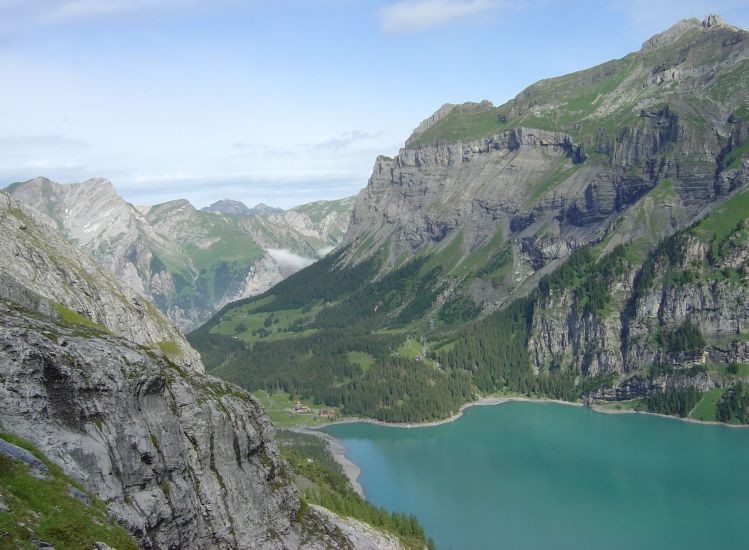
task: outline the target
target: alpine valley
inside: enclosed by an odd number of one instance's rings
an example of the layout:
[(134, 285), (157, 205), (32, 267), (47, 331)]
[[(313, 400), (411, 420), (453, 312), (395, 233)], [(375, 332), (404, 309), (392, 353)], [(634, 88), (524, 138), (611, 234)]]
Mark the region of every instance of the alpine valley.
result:
[[(446, 104), (417, 127), (394, 158), (378, 156), (368, 183), (356, 198), (316, 202), (286, 210), (225, 199), (199, 211), (184, 199), (147, 207), (128, 204), (103, 178), (63, 186), (42, 177), (9, 185), (0, 197), (0, 548), (433, 549), (434, 545), (412, 511), (443, 541), (470, 549), (527, 543), (534, 529), (541, 548), (632, 544), (638, 518), (657, 534), (652, 547), (678, 540), (720, 545), (738, 532), (742, 484), (732, 486), (728, 464), (747, 446), (741, 432), (644, 417), (617, 417), (614, 431), (588, 409), (525, 403), (467, 414), (460, 424), (384, 435), (385, 426), (335, 426), (328, 431), (350, 442), (376, 488), (369, 503), (350, 481), (351, 471), (324, 433), (273, 429), (300, 419), (342, 416), (394, 423), (445, 421), (479, 398), (553, 399), (622, 412), (645, 411), (709, 422), (749, 425), (749, 33), (712, 16), (680, 21), (629, 55), (580, 72), (537, 82), (506, 103)], [(674, 539), (656, 516), (604, 514), (606, 503), (582, 498), (579, 517), (566, 500), (575, 492), (614, 500), (623, 486), (631, 497), (622, 513), (648, 498), (647, 485), (668, 477), (667, 492), (656, 483), (652, 502), (674, 525), (688, 520), (698, 534), (685, 529)], [(423, 492), (412, 510), (402, 510), (405, 470), (442, 476), (440, 490), (477, 488), (465, 501), (448, 502), (439, 491)], [(522, 460), (524, 476), (462, 482), (482, 444), (482, 472)], [(512, 482), (525, 501), (509, 499), (475, 513), (479, 493), (501, 499)], [(692, 486), (704, 488), (702, 507), (668, 507)], [(732, 509), (694, 522), (680, 515), (718, 503)], [(657, 444), (645, 454), (631, 441), (644, 429)], [(467, 535), (461, 519), (489, 519)], [(707, 467), (719, 475), (700, 477), (684, 464)], [(439, 515), (452, 504), (465, 508), (446, 521)], [(499, 516), (516, 530), (497, 534)], [(447, 456), (449, 447), (462, 462), (428, 459)], [(673, 466), (679, 449), (692, 460)], [(695, 439), (685, 428), (705, 430)]]
[(749, 193), (749, 33), (710, 15), (704, 20), (683, 20), (645, 42), (639, 51), (581, 72), (538, 82), (498, 108), (487, 102), (445, 105), (418, 126), (395, 158), (378, 157), (368, 184), (357, 197), (347, 232), (339, 249), (259, 296), (230, 304), (189, 337), (212, 373), (251, 390), (277, 390), (339, 408), (343, 414), (399, 422), (445, 419), (477, 396), (497, 393), (599, 402), (604, 405), (735, 423), (749, 422), (749, 394), (744, 384), (749, 371), (747, 280)]

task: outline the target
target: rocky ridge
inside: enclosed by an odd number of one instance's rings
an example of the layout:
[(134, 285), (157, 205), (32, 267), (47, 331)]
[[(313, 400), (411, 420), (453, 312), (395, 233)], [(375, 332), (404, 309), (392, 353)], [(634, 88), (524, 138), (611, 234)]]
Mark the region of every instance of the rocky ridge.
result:
[(0, 245), (6, 254), (6, 259), (0, 265), (0, 291), (5, 299), (17, 300), (30, 293), (45, 297), (48, 301), (39, 305), (47, 314), (65, 317), (69, 312), (87, 319), (116, 335), (121, 336), (135, 343), (150, 346), (157, 350), (166, 349), (174, 362), (193, 371), (201, 372), (203, 368), (198, 354), (191, 348), (178, 328), (162, 316), (151, 303), (131, 288), (121, 285), (111, 273), (74, 247), (57, 233), (52, 221), (28, 206), (0, 191)]
[[(686, 20), (645, 42), (641, 50), (586, 70), (534, 83), (506, 104), (495, 107), (488, 102), (446, 105), (419, 126), (394, 158), (378, 156), (367, 186), (358, 194), (342, 246), (332, 255), (264, 294), (273, 301), (247, 300), (226, 309), (190, 337), (216, 373), (251, 387), (283, 387), (319, 398), (348, 412), (388, 421), (412, 421), (447, 416), (476, 392), (510, 391), (576, 400), (582, 395), (617, 399), (667, 391), (667, 399), (685, 397), (672, 391), (689, 385), (704, 391), (716, 385), (723, 391), (689, 397), (715, 400), (749, 378), (745, 364), (744, 259), (742, 230), (730, 246), (723, 241), (728, 226), (736, 228), (747, 219), (746, 192), (749, 174), (749, 33), (709, 15), (704, 21)], [(319, 348), (369, 354), (366, 368), (352, 358), (311, 368)], [(684, 259), (669, 258), (666, 276), (651, 273), (676, 235), (684, 242)], [(244, 357), (274, 357), (288, 350), (296, 356), (271, 373)], [(242, 341), (243, 354), (226, 354), (230, 338)], [(279, 310), (287, 317), (282, 326), (272, 326)], [(387, 346), (373, 346), (373, 333), (387, 340)], [(731, 264), (724, 264), (728, 248), (736, 252)], [(665, 406), (656, 395), (647, 406)], [(283, 330), (283, 344), (270, 339)], [(265, 321), (272, 330), (251, 328)], [(743, 423), (749, 413), (734, 417)]]

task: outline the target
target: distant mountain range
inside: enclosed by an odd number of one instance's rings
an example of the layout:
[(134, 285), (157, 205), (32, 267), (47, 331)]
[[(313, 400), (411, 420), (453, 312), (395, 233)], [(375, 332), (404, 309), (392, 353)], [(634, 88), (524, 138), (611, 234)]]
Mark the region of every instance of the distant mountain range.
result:
[(220, 201), (202, 210), (196, 210), (187, 200), (177, 200), (154, 206), (134, 206), (122, 199), (108, 180), (94, 179), (78, 184), (60, 185), (43, 177), (9, 185), (6, 192), (51, 218), (63, 235), (130, 286), (152, 300), (157, 307), (186, 330), (197, 326), (226, 303), (262, 292), (290, 274), (322, 257), (339, 243), (348, 225), (353, 199), (316, 202), (286, 211), (261, 204), (252, 209), (237, 201)]
[(254, 208), (248, 208), (243, 202), (234, 200), (224, 199), (216, 202), (207, 207), (202, 208), (201, 211), (225, 214), (232, 214), (246, 216), (250, 216), (266, 214), (279, 213), (283, 212), (283, 209), (272, 207), (262, 203), (257, 204)]

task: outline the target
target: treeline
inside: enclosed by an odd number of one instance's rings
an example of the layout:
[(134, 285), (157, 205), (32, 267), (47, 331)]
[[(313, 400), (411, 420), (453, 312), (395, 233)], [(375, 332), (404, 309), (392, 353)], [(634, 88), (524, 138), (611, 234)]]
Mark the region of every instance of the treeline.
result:
[(688, 318), (680, 326), (673, 330), (659, 332), (656, 339), (659, 344), (664, 347), (670, 352), (683, 352), (695, 354), (702, 352), (706, 346), (706, 342), (698, 326), (692, 324)]
[(444, 418), (458, 411), (461, 405), (473, 399), (475, 395), (471, 378), (467, 371), (460, 369), (444, 372), (423, 362), (399, 358), (391, 358), (372, 366), (363, 377), (356, 379), (344, 386), (334, 389), (332, 393), (337, 396), (329, 399), (331, 403), (342, 407), (347, 414), (370, 417), (389, 422), (413, 422), (434, 420)]
[[(346, 330), (328, 330), (308, 336), (276, 341), (258, 342), (252, 349), (244, 348), (244, 353), (232, 358), (211, 373), (251, 390), (283, 391), (289, 393), (293, 399), (310, 399), (335, 407), (342, 407), (346, 414), (370, 417), (390, 422), (408, 422), (441, 418), (449, 415), (474, 396), (474, 389), (470, 375), (463, 369), (445, 372), (428, 363), (397, 357), (393, 352), (405, 340), (403, 335), (369, 334), (354, 328)], [(348, 353), (354, 351), (369, 354), (376, 362), (365, 373), (360, 365), (348, 359)], [(204, 344), (212, 338), (201, 337), (200, 343)]]
[(694, 387), (687, 387), (685, 388), (673, 388), (661, 393), (656, 393), (648, 396), (645, 400), (645, 405), (648, 412), (658, 413), (672, 415), (676, 415), (683, 418), (687, 417), (691, 410), (698, 404), (704, 394)]
[(458, 323), (466, 323), (476, 318), (481, 313), (482, 308), (474, 303), (472, 299), (463, 296), (459, 296), (445, 303), (439, 312), (439, 317), (445, 324), (450, 325)]
[(378, 361), (382, 361), (391, 355), (406, 337), (398, 335), (372, 334), (353, 328), (347, 329), (325, 330), (311, 335), (272, 341), (259, 341), (251, 349), (246, 348), (245, 353), (231, 359), (211, 373), (236, 383), (250, 390), (261, 389), (272, 391), (282, 390), (297, 398), (309, 398), (335, 405), (338, 392), (333, 392), (334, 386), (344, 384), (363, 374), (361, 366), (348, 360), (347, 353), (356, 351), (369, 354)]
[[(483, 319), (471, 323), (481, 310), (468, 299), (460, 296), (445, 303), (436, 315), (448, 326), (466, 325), (447, 334), (455, 342), (449, 351), (433, 352), (432, 361), (420, 362), (395, 357), (394, 352), (404, 340), (405, 333), (387, 332), (421, 320), (432, 307), (444, 283), (440, 268), (430, 266), (428, 256), (420, 256), (374, 281), (381, 262), (378, 254), (355, 266), (341, 267), (341, 251), (279, 283), (272, 291), (273, 300), (253, 310), (271, 312), (285, 308), (307, 308), (323, 302), (327, 305), (313, 318), (301, 318), (291, 325), (289, 331), (315, 330), (314, 334), (257, 342), (252, 348), (232, 338), (209, 334), (210, 323), (190, 335), (190, 342), (200, 351), (209, 370), (249, 389), (283, 390), (296, 398), (306, 398), (342, 408), (343, 413), (399, 422), (431, 420), (449, 415), (478, 392), (487, 393), (505, 390), (569, 400), (595, 393), (616, 383), (616, 374), (590, 376), (581, 371), (586, 365), (552, 365), (537, 376), (531, 367), (528, 346), (534, 314), (546, 307), (550, 296), (571, 293), (574, 315), (608, 315), (613, 285), (630, 266), (625, 246), (620, 245), (600, 259), (589, 246), (577, 248), (559, 268), (540, 279), (536, 290)], [(624, 315), (623, 341), (627, 346), (626, 318), (631, 315), (664, 264), (677, 265), (684, 260), (686, 241), (681, 233), (664, 241), (646, 258)], [(674, 329), (656, 332), (655, 340), (670, 352), (700, 352), (706, 345), (698, 326), (687, 321)], [(683, 414), (694, 395), (686, 393), (654, 397), (650, 407), (669, 414)], [(348, 352), (366, 352), (376, 360), (367, 371), (347, 357)], [(497, 267), (508, 261), (508, 253), (500, 251), (493, 259)]]
[(721, 397), (716, 406), (716, 419), (722, 422), (731, 423), (749, 423), (749, 393), (744, 383), (739, 381), (727, 389)]
[(199, 351), (206, 370), (210, 371), (228, 363), (233, 362), (247, 356), (250, 352), (248, 347), (243, 341), (224, 335), (211, 333), (207, 330), (200, 329), (187, 335), (187, 339), (192, 347)]
[(286, 460), (294, 473), (305, 478), (314, 484), (313, 488), (307, 487), (302, 493), (303, 499), (307, 502), (320, 505), (342, 516), (352, 517), (377, 528), (391, 533), (398, 537), (405, 547), (412, 550), (435, 549), (434, 542), (426, 537), (423, 529), (415, 516), (397, 512), (388, 513), (384, 508), (374, 506), (359, 496), (352, 488), (340, 465), (335, 461), (323, 440), (315, 436), (287, 431), (278, 431), (277, 437), (282, 455)]
[[(426, 260), (425, 256), (414, 259), (371, 283), (339, 286), (338, 303), (321, 311), (311, 326), (319, 328), (339, 328), (355, 326), (363, 327), (376, 327), (386, 324), (396, 325), (409, 322), (413, 315), (424, 311), (424, 306), (431, 307), (434, 290), (430, 285), (436, 285), (440, 269), (430, 271), (423, 277), (421, 272)], [(391, 316), (399, 309), (400, 313), (396, 320)]]
[(376, 255), (353, 266), (341, 266), (340, 263), (349, 248), (344, 248), (332, 253), (320, 260), (284, 279), (264, 294), (248, 300), (246, 304), (270, 296), (275, 297), (271, 302), (257, 308), (254, 312), (268, 312), (300, 308), (316, 301), (327, 302), (337, 300), (345, 290), (360, 288), (365, 285), (375, 276), (382, 259)]

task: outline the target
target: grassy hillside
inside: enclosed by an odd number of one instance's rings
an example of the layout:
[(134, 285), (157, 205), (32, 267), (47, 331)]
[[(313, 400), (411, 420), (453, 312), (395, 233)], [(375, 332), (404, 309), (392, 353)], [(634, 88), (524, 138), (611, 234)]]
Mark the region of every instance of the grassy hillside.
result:
[(42, 464), (47, 473), (42, 476), (22, 462), (0, 454), (0, 548), (37, 549), (40, 541), (60, 550), (90, 550), (96, 542), (102, 542), (120, 550), (135, 550), (139, 547), (126, 531), (107, 516), (104, 503), (82, 490), (80, 486), (66, 477), (60, 468), (53, 464), (28, 442), (9, 434), (0, 433), (0, 439), (30, 451)]

